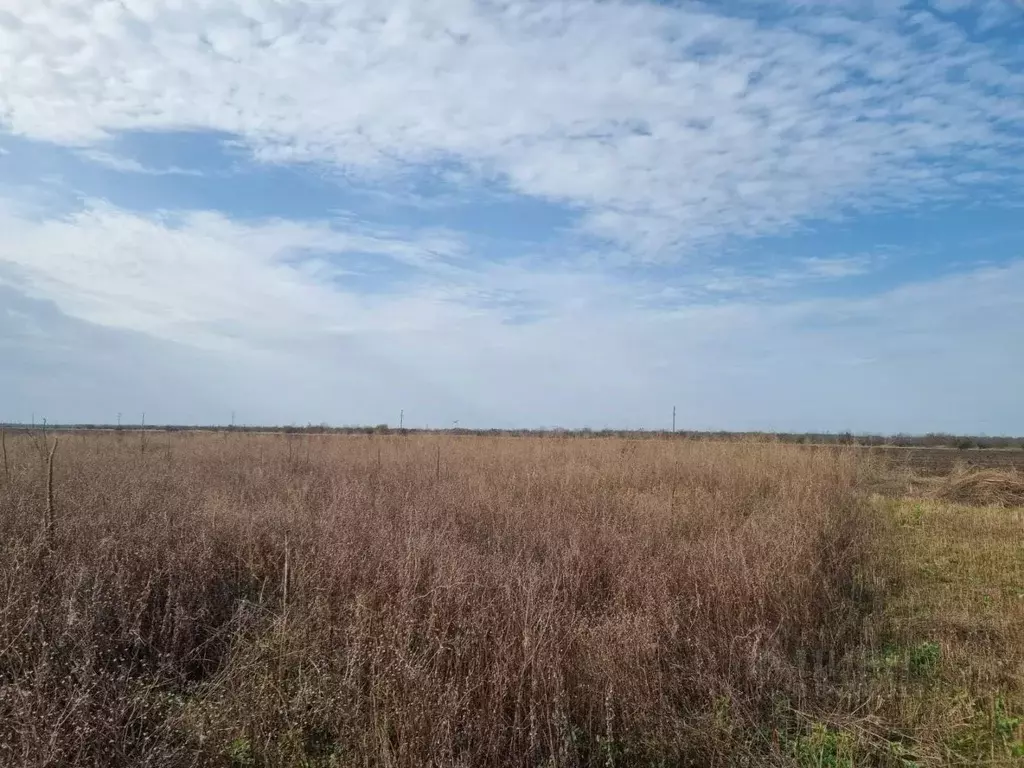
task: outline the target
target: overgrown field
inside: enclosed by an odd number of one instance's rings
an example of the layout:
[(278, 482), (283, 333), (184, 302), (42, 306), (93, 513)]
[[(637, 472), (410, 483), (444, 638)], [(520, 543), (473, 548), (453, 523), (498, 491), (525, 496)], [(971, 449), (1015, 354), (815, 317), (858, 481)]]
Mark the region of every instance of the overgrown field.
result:
[[(1000, 546), (982, 558), (964, 543), (963, 563), (950, 571), (950, 601), (965, 599), (957, 580), (999, 578), (1000, 617), (984, 623), (968, 612), (961, 619), (968, 636), (977, 623), (983, 643), (950, 630), (945, 594), (925, 600), (912, 559), (936, 556), (947, 539), (927, 539), (932, 520), (949, 536), (961, 508), (868, 497), (877, 469), (852, 450), (751, 443), (461, 437), (133, 433), (61, 436), (51, 465), (52, 436), (8, 435), (0, 496), (0, 764), (15, 766), (430, 766), (921, 765), (1013, 761), (1019, 727), (1021, 656), (1008, 649), (1024, 637), (1020, 610), (1019, 511), (990, 509), (963, 530), (981, 532), (1002, 524)], [(952, 667), (975, 641), (988, 677), (971, 681), (957, 679)]]

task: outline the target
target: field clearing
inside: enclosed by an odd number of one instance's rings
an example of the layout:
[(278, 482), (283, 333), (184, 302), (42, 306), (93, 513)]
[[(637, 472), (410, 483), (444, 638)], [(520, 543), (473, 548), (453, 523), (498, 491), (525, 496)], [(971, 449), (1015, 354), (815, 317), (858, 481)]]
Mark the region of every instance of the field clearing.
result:
[(859, 449), (870, 454), (873, 458), (881, 460), (897, 470), (906, 470), (925, 476), (938, 476), (950, 473), (959, 465), (982, 469), (993, 469), (1011, 471), (1024, 471), (1024, 450), (1016, 449), (974, 449), (960, 450), (953, 448), (908, 447), (872, 447)]
[(883, 673), (874, 675), (864, 701), (881, 723), (912, 738), (906, 742), (918, 765), (1024, 765), (1024, 510), (993, 507), (972, 507), (918, 499), (881, 502), (891, 529), (887, 555), (899, 580), (884, 608), (872, 619), (878, 623), (875, 656)]
[(872, 489), (899, 469), (858, 448), (660, 440), (129, 432), (61, 435), (51, 464), (52, 436), (8, 435), (0, 499), (0, 764), (16, 766), (720, 766), (1019, 765), (1024, 597), (1020, 509), (967, 508), (924, 498), (873, 495)]

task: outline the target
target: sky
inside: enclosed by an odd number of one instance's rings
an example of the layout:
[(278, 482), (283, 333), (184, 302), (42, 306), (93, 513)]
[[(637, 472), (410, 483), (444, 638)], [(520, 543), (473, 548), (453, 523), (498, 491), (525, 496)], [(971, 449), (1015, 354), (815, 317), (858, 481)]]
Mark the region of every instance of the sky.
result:
[(0, 422), (115, 422), (211, 424), (371, 424), (442, 427), (669, 428), (673, 405), (684, 429), (1024, 434), (1024, 2), (1013, 0), (188, 0), (6, 0), (0, 8)]

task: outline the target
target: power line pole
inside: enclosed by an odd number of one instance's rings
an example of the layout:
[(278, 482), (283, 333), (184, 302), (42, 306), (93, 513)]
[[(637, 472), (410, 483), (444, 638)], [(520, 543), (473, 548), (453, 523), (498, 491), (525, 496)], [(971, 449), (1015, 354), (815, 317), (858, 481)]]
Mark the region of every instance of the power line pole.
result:
[(672, 432), (675, 433), (676, 431), (676, 406), (673, 406), (672, 415)]
[(400, 411), (400, 429), (404, 428), (404, 409)]

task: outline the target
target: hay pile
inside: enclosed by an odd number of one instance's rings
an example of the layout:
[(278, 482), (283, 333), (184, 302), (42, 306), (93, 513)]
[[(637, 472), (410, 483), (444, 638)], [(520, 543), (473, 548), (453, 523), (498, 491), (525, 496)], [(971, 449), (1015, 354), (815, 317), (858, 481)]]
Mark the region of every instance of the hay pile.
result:
[(985, 506), (1024, 507), (1024, 474), (1014, 471), (987, 469), (962, 469), (958, 468), (939, 485), (935, 492), (935, 497), (945, 501), (974, 506)]

